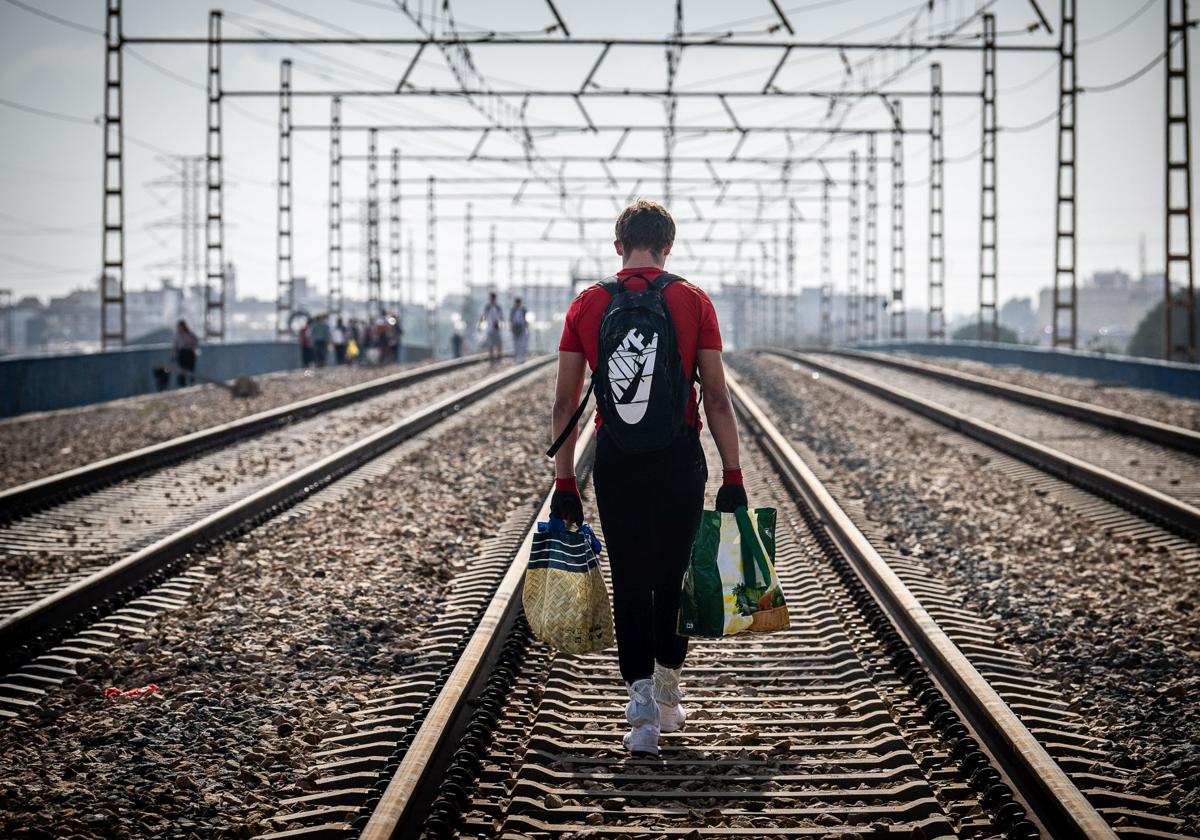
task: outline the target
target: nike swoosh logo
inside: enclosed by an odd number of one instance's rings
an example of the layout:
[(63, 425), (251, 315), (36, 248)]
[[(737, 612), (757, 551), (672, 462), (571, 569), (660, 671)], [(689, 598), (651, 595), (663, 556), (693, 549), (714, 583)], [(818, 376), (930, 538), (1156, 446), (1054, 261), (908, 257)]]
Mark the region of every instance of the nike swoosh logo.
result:
[(639, 358), (635, 372), (626, 385), (623, 394), (617, 399), (617, 404), (629, 404), (637, 394), (638, 386), (643, 378), (646, 361), (644, 358)]

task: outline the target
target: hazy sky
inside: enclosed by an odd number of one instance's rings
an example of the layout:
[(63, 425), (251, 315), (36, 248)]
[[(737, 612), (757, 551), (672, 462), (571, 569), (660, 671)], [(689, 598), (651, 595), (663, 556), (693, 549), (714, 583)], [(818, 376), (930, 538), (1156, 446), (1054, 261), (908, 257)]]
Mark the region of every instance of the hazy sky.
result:
[[(102, 112), (103, 38), (80, 29), (102, 29), (104, 0), (22, 0), (80, 26), (76, 30), (0, 0), (0, 99), (73, 119), (31, 114), (0, 103), (5, 128), (0, 138), (0, 287), (44, 297), (92, 283), (100, 263), (101, 131), (89, 121)], [(1079, 254), (1081, 275), (1113, 267), (1137, 271), (1139, 235), (1145, 235), (1149, 270), (1162, 266), (1163, 71), (1161, 64), (1124, 88), (1081, 95), (1079, 109)], [(168, 184), (172, 156), (204, 152), (205, 52), (202, 46), (129, 46), (125, 63), (128, 285), (148, 287), (179, 269), (155, 266), (178, 259), (179, 189)], [(1055, 148), (1058, 63), (1054, 54), (1001, 53), (999, 62), (999, 188), (1000, 296), (1031, 295), (1052, 280)], [(405, 161), (403, 177), (487, 177), (491, 182), (440, 184), (437, 272), (442, 291), (462, 286), (463, 193), (474, 195), (474, 215), (497, 221), (500, 283), (507, 282), (508, 241), (513, 239), (518, 272), (527, 256), (546, 279), (564, 276), (568, 255), (608, 255), (609, 223), (586, 225), (557, 223), (548, 234), (560, 242), (538, 243), (550, 219), (565, 213), (556, 197), (511, 202), (523, 164)], [(242, 293), (274, 296), (277, 98), (226, 99), (227, 257), (237, 264)], [(983, 4), (996, 14), (1002, 43), (1057, 44), (1059, 9), (1056, 0), (1039, 0), (1056, 32), (1024, 32), (1036, 18), (1027, 0), (927, 0), (784, 0), (799, 40), (921, 38), (947, 31)], [(779, 166), (720, 163), (719, 174), (734, 181), (723, 206), (714, 206), (716, 186), (692, 181), (677, 184), (674, 208), (681, 225), (673, 268), (713, 287), (732, 271), (748, 272), (776, 228), (768, 221), (753, 226), (754, 194), (781, 195)], [(226, 91), (277, 91), (280, 58), (293, 58), (295, 89), (393, 88), (415, 51), (411, 48), (229, 46), (224, 55)], [(977, 306), (980, 117), (978, 96), (945, 99), (948, 306), (957, 313)], [(1079, 0), (1080, 83), (1085, 89), (1117, 82), (1141, 69), (1164, 50), (1164, 0)], [(419, 30), (390, 0), (230, 0), (224, 6), (226, 36), (367, 34), (412, 37)], [(891, 90), (926, 91), (929, 84), (928, 57), (849, 51), (850, 76), (837, 53), (795, 51), (775, 82), (780, 89), (858, 90), (892, 77)], [(295, 134), (296, 273), (325, 288), (329, 134), (317, 131)], [(599, 47), (475, 47), (474, 62), (495, 88), (576, 90), (598, 55)], [(843, 99), (831, 118), (825, 101), (780, 97), (728, 100), (745, 126), (889, 125), (880, 98)], [(673, 28), (673, 1), (556, 2), (573, 37), (664, 36)], [(680, 91), (760, 90), (780, 56), (779, 50), (685, 50), (676, 83)], [(908, 296), (911, 307), (924, 306), (928, 217), (928, 137), (918, 132), (905, 138)], [(461, 100), (360, 98), (345, 103), (344, 122), (359, 125), (483, 124), (485, 118)], [(766, 1), (684, 0), (686, 33), (734, 31), (764, 40), (785, 40)], [(619, 190), (598, 181), (569, 183), (569, 213), (608, 220), (630, 192), (661, 199), (660, 168), (634, 163), (612, 163)], [(462, 31), (540, 32), (555, 21), (543, 0), (457, 0), (452, 7)], [(204, 35), (209, 6), (192, 1), (125, 0), (126, 35)], [(821, 168), (811, 163), (794, 167), (792, 191), (806, 220), (797, 229), (796, 283), (818, 283), (818, 186)], [(612, 49), (594, 80), (600, 88), (662, 87), (666, 64), (659, 49)], [(659, 99), (585, 99), (591, 118), (599, 125), (662, 125), (665, 110)], [(408, 154), (468, 154), (480, 134), (385, 133), (381, 137), (382, 176), (393, 144)], [(847, 255), (846, 165), (832, 162), (835, 284), (843, 285)], [(416, 276), (422, 290), (426, 271), (424, 186), (405, 182), (404, 220), (416, 244)], [(620, 133), (539, 138), (540, 155), (607, 155)], [(967, 52), (941, 55), (947, 91), (979, 91), (981, 57)], [(583, 125), (583, 117), (571, 99), (533, 99), (524, 117), (529, 125)], [(886, 289), (890, 275), (890, 167), (880, 161), (879, 284)], [(733, 134), (681, 135), (675, 154), (724, 159), (738, 140)], [(678, 125), (726, 126), (730, 118), (715, 98), (681, 99)], [(791, 151), (798, 158), (816, 151), (841, 161), (852, 147), (865, 156), (863, 136), (833, 142), (797, 132)], [(410, 79), (418, 88), (456, 84), (443, 56), (429, 48)], [(348, 218), (366, 191), (366, 164), (356, 160), (343, 165)], [(346, 222), (346, 291), (355, 293), (360, 279), (359, 225)], [(789, 150), (784, 134), (750, 134), (739, 154), (781, 156)], [(328, 125), (329, 99), (296, 97), (295, 122)], [(475, 224), (474, 279), (482, 283), (487, 272), (489, 220)], [(634, 133), (621, 154), (661, 155), (662, 135)], [(928, 99), (905, 99), (903, 121), (917, 130), (929, 126)], [(480, 154), (520, 154), (520, 145), (502, 132), (492, 132)], [(354, 131), (343, 141), (346, 155), (364, 155), (367, 134)], [(682, 180), (708, 177), (706, 165), (678, 163), (674, 171)], [(570, 163), (563, 176), (604, 176), (595, 163)], [(777, 199), (764, 205), (769, 218), (785, 219), (787, 206)], [(534, 180), (525, 194), (549, 196), (552, 188)], [(737, 239), (746, 241), (739, 263), (714, 259), (733, 256)], [(890, 156), (891, 137), (882, 135), (878, 154)], [(381, 232), (387, 274), (387, 227)], [(975, 19), (961, 33), (978, 35)]]

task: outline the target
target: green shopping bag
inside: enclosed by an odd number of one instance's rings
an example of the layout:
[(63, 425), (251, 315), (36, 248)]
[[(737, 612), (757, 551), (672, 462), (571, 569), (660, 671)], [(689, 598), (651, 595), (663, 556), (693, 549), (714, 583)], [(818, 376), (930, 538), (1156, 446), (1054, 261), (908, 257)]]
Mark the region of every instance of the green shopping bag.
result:
[(774, 569), (776, 509), (762, 508), (749, 511), (742, 506), (733, 514), (704, 510), (692, 547), (689, 565), (684, 577), (677, 627), (679, 635), (718, 637), (745, 631), (769, 632), (789, 627), (787, 607)]

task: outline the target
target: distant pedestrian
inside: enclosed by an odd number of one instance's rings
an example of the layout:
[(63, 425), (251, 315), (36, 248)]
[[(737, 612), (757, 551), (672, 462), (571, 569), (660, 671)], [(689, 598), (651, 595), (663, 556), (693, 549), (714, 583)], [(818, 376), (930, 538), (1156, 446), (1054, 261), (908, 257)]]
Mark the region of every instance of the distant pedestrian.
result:
[(301, 327), (298, 335), (299, 345), (301, 353), (302, 367), (307, 368), (312, 364), (314, 355), (311, 337), (311, 331), (314, 320), (310, 317), (306, 317), (304, 324)]
[(173, 344), (173, 360), (177, 368), (177, 383), (179, 387), (184, 387), (194, 382), (194, 374), (199, 344), (199, 339), (189, 327), (185, 320), (180, 319), (177, 323)]
[(527, 312), (520, 297), (516, 297), (509, 314), (509, 321), (513, 339), (514, 362), (520, 364), (525, 361), (528, 347), (528, 329)]
[(494, 363), (499, 361), (502, 349), (500, 332), (504, 314), (502, 309), (497, 300), (497, 296), (494, 292), (489, 294), (489, 301), (480, 317), (479, 323), (485, 325), (485, 338), (484, 345), (488, 353), (489, 362)]
[(318, 316), (312, 328), (311, 333), (315, 360), (317, 367), (325, 367), (328, 351), (332, 336), (332, 332), (326, 314)]
[(463, 337), (461, 331), (456, 329), (451, 338), (451, 348), (453, 358), (459, 358), (462, 356), (463, 346)]
[(347, 331), (343, 319), (339, 317), (331, 331), (331, 341), (333, 346), (336, 364), (341, 365), (345, 363), (346, 359), (347, 337)]

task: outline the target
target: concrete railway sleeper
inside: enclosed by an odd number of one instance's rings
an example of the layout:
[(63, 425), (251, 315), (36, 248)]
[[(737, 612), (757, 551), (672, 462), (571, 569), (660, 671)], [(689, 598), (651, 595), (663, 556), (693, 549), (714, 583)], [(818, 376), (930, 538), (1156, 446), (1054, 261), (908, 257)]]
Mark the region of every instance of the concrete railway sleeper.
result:
[[(837, 358), (793, 351), (773, 350), (769, 353), (797, 362), (927, 418), (1117, 504), (1190, 540), (1200, 538), (1200, 457), (1078, 421), (928, 379), (924, 374), (903, 373), (872, 360)], [(986, 411), (998, 412), (993, 419), (1003, 418), (1004, 426), (976, 416)], [(1019, 425), (1019, 432), (1007, 427), (1010, 423)], [(945, 403), (955, 400), (954, 408)]]
[[(162, 584), (186, 565), (193, 554), (251, 528), (298, 503), (402, 443), (509, 384), (542, 368), (549, 360), (545, 356), (492, 375), (427, 405), (321, 458), (301, 466), (246, 495), (130, 553), (120, 557), (82, 579), (67, 582), (63, 587), (0, 620), (0, 645), (6, 668), (25, 664), (5, 682), (28, 680), (35, 684), (56, 675), (63, 663), (110, 645), (113, 633), (89, 626), (140, 596), (163, 598)], [(0, 708), (9, 697), (0, 692)]]
[[(612, 655), (567, 656), (532, 640), (519, 612), (519, 585), (529, 547), (528, 535), (505, 573), (503, 582), (404, 755), (394, 757), (390, 782), (339, 827), (365, 837), (758, 837), (1115, 837), (1114, 831), (849, 520), (745, 391), (733, 385), (740, 412), (763, 450), (743, 455), (752, 499), (781, 510), (778, 566), (793, 615), (793, 628), (778, 634), (696, 642), (684, 675), (693, 711), (687, 731), (664, 738), (662, 761), (630, 760), (623, 754), (620, 682)], [(313, 823), (287, 836), (333, 836), (334, 825)]]

